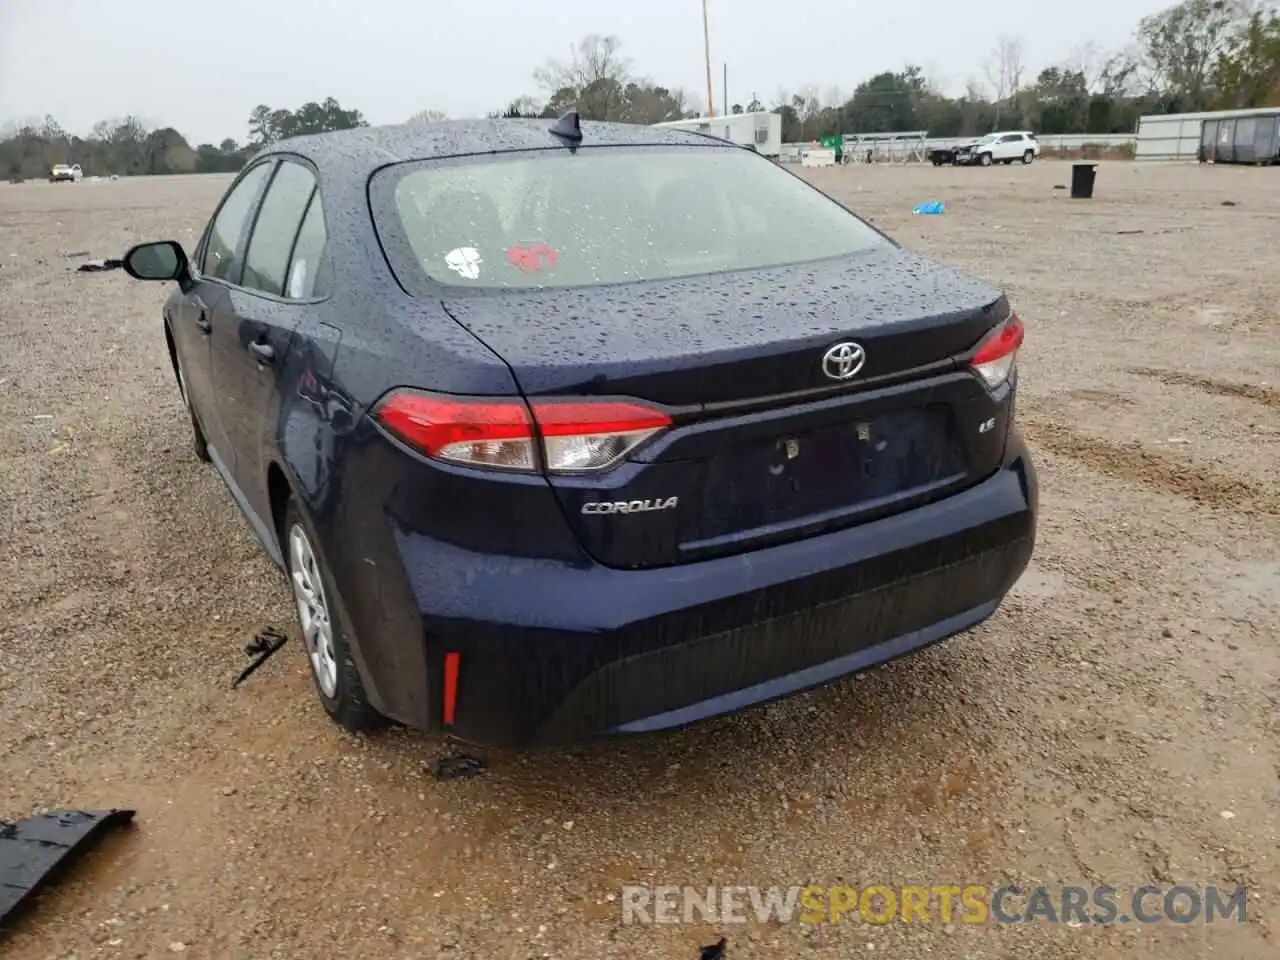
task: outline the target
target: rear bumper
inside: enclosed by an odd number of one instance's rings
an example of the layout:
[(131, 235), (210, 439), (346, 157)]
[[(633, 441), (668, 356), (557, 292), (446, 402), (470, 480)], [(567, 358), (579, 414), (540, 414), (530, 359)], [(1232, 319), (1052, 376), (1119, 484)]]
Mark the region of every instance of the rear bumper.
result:
[[(569, 742), (612, 733), (633, 733), (678, 727), (800, 691), (901, 656), (971, 627), (989, 616), (1029, 562), (1035, 541), (1037, 490), (1034, 468), (1015, 432), (1001, 470), (980, 484), (945, 500), (853, 528), (732, 557), (663, 568), (631, 571), (543, 560), (478, 556), (421, 536), (396, 534), (396, 542), (424, 630), (426, 676), (397, 678), (395, 691), (382, 689), (374, 699), (400, 719), (437, 729), (443, 714), (445, 653), (459, 653), (455, 722), (447, 730), (461, 739), (493, 745)], [(427, 708), (411, 719), (395, 708), (395, 700)]]

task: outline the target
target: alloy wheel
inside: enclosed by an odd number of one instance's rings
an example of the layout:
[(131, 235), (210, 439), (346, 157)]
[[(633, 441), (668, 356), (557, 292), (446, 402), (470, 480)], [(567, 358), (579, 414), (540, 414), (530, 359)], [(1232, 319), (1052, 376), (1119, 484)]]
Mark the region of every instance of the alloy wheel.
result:
[(305, 530), (298, 524), (294, 524), (289, 532), (290, 573), (303, 637), (316, 681), (323, 695), (330, 700), (336, 698), (338, 682), (338, 667), (334, 646), (332, 620), (314, 551)]

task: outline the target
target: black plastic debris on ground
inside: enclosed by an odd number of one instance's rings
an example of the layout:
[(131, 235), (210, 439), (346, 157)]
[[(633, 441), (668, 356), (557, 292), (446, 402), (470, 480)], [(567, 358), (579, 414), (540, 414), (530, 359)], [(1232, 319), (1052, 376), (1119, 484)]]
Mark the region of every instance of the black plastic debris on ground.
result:
[(485, 767), (482, 761), (474, 757), (463, 755), (455, 755), (436, 759), (431, 766), (431, 773), (438, 780), (449, 780), (475, 776), (484, 772)]
[(89, 261), (76, 267), (78, 272), (94, 272), (109, 271), (119, 269), (123, 267), (123, 261), (119, 259), (106, 259)]
[(134, 810), (113, 809), (105, 811), (61, 811), (15, 821), (0, 821), (0, 934), (6, 929), (8, 921), (14, 919), (38, 890), (50, 883), (76, 858), (81, 855), (108, 830), (132, 822)]
[(701, 948), (699, 960), (726, 960), (727, 956), (727, 939), (723, 937), (716, 944)]
[(232, 684), (233, 688), (238, 686), (258, 669), (288, 641), (288, 635), (271, 626), (266, 626), (244, 647), (246, 656), (256, 657), (254, 661), (239, 674)]

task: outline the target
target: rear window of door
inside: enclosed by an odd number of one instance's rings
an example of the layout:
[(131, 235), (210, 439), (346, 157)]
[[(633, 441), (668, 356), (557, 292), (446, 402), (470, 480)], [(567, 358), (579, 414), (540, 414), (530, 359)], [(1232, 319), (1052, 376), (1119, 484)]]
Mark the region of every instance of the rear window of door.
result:
[(199, 270), (205, 276), (230, 282), (237, 282), (243, 255), (242, 239), (247, 221), (264, 180), (273, 165), (270, 161), (253, 167), (232, 188), (219, 209), (211, 226)]
[(313, 194), (300, 228), (290, 264), (285, 294), (289, 299), (305, 299), (327, 295), (328, 288), (321, 270), (327, 245), (327, 233), (320, 193), (318, 188)]
[(297, 162), (285, 160), (280, 165), (268, 188), (255, 223), (249, 243), (241, 286), (277, 296), (283, 295), (292, 255), (302, 222), (316, 189), (316, 178), (309, 168)]

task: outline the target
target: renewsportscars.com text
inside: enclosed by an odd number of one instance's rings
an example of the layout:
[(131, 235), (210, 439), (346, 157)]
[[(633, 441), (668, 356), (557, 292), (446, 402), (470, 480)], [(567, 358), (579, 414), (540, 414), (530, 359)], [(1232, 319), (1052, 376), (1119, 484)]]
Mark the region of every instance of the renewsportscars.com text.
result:
[(928, 886), (812, 886), (772, 887), (732, 886), (699, 888), (672, 886), (627, 886), (622, 889), (623, 924), (716, 922), (809, 923), (867, 922), (1004, 924), (1043, 923), (1068, 925), (1245, 922), (1246, 891), (1244, 887), (1143, 886), (1124, 892), (1112, 886), (1038, 886), (1034, 887), (941, 884)]

